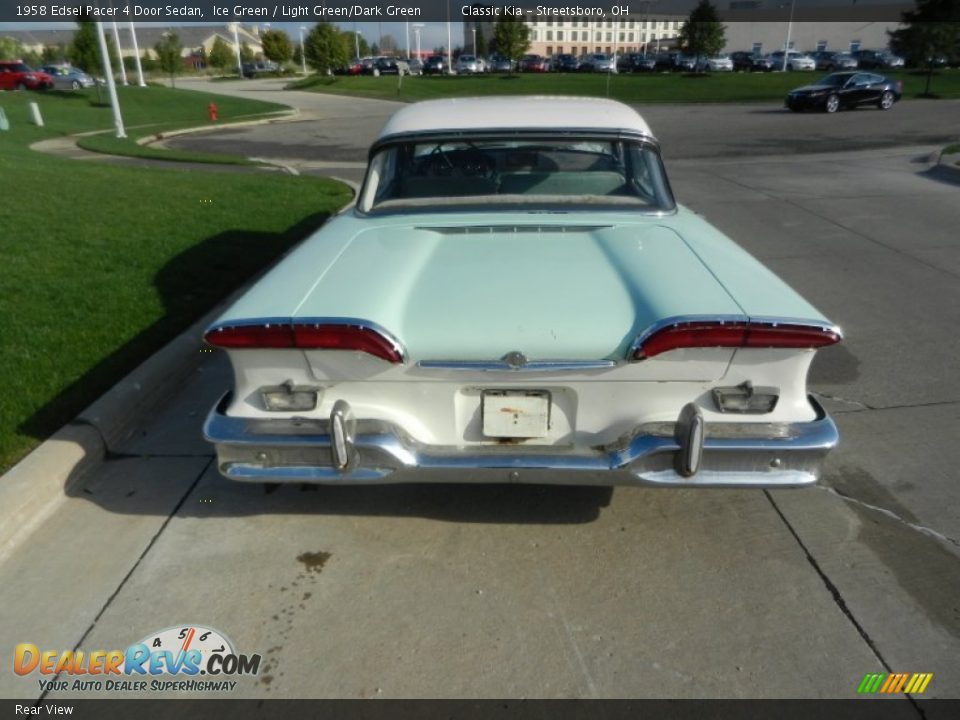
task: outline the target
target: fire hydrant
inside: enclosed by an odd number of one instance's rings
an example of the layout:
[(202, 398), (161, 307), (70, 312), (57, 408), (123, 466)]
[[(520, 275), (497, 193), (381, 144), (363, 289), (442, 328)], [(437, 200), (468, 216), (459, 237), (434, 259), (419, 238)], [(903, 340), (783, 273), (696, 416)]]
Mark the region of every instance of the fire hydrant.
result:
[(208, 106), (208, 117), (211, 122), (217, 121), (217, 107), (215, 103), (211, 102)]

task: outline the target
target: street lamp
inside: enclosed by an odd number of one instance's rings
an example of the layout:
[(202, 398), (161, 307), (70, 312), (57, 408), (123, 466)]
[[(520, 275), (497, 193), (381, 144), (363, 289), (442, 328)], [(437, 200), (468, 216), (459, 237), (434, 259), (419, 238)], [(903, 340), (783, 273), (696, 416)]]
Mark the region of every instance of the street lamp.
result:
[(415, 36), (416, 46), (417, 60), (421, 59), (421, 30), (425, 25), (421, 23), (414, 23), (412, 26)]
[(787, 30), (786, 42), (785, 44), (782, 71), (786, 71), (787, 67), (788, 53), (789, 53), (791, 38), (793, 17), (795, 4), (795, 0), (791, 0), (790, 12)]
[(134, 22), (130, 20), (129, 25), (132, 41), (137, 72), (138, 74), (138, 84), (141, 88), (146, 86), (144, 79), (136, 33), (135, 29)]
[(304, 33), (306, 30), (306, 26), (300, 26), (299, 30), (300, 34), (301, 55), (302, 65), (302, 71), (305, 76), (307, 72), (305, 57)]
[(452, 38), (451, 31), (450, 0), (447, 0), (447, 34), (448, 38), (447, 47), (447, 74), (452, 74)]
[(116, 21), (112, 21), (112, 27), (115, 47), (121, 72), (121, 78), (123, 86), (127, 86), (128, 82), (124, 64), (121, 46), (119, 36), (118, 26)]
[(107, 83), (116, 134), (116, 138), (125, 138), (126, 135), (119, 105), (113, 73), (106, 42), (102, 22), (95, 22), (99, 48), (101, 55), (102, 66)]
[(242, 60), (238, 30), (238, 23), (234, 22), (232, 27), (233, 31), (234, 41), (238, 73), (239, 77), (243, 80), (243, 73)]
[(360, 32), (355, 30), (354, 32), (355, 40), (355, 50), (356, 56), (359, 61), (360, 58), (359, 41), (361, 34)]
[(473, 23), (471, 29), (472, 36), (471, 49), (472, 54), (475, 56), (477, 55), (476, 42), (476, 25), (477, 24)]

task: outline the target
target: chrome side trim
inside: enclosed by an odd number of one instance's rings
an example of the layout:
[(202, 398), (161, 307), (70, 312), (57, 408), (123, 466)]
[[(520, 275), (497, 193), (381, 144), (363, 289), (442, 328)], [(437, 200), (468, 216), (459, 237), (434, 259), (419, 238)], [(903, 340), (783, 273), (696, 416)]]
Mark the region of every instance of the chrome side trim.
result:
[(426, 369), (437, 369), (461, 371), (501, 372), (555, 372), (607, 369), (617, 366), (616, 360), (529, 360), (520, 365), (503, 360), (497, 361), (439, 360), (424, 360), (417, 363), (418, 367)]
[(628, 348), (627, 360), (630, 360), (647, 339), (661, 330), (678, 325), (699, 322), (740, 323), (775, 327), (779, 325), (793, 325), (810, 327), (837, 334), (842, 341), (843, 335), (839, 327), (831, 323), (812, 319), (766, 316), (757, 316), (722, 314), (715, 315), (687, 315), (673, 316), (660, 319), (649, 326), (637, 336)]
[(416, 226), (416, 230), (432, 232), (447, 235), (477, 235), (499, 233), (570, 233), (593, 232), (614, 228), (609, 224), (592, 225), (546, 224), (494, 224), (451, 226)]
[(256, 318), (243, 318), (232, 320), (218, 321), (209, 326), (203, 334), (235, 327), (243, 327), (257, 325), (340, 325), (370, 330), (380, 335), (391, 344), (393, 348), (400, 356), (403, 363), (408, 362), (409, 357), (404, 347), (396, 337), (390, 331), (376, 323), (368, 320), (348, 317), (260, 317)]

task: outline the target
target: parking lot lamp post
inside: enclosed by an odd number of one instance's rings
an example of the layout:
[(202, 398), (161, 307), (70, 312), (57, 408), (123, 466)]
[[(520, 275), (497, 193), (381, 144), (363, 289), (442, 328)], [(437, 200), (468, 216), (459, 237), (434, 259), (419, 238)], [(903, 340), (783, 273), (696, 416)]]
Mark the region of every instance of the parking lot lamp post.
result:
[(795, 0), (791, 0), (790, 13), (788, 22), (786, 40), (784, 49), (784, 53), (782, 71), (787, 71), (787, 62), (791, 39), (793, 15), (794, 15)]
[(415, 23), (413, 26), (416, 44), (417, 60), (421, 59), (421, 29), (425, 26), (420, 23)]
[(475, 56), (477, 55), (476, 44), (476, 26), (474, 23), (471, 29), (472, 35), (471, 49), (471, 53)]
[(116, 133), (116, 138), (125, 138), (126, 135), (121, 114), (110, 60), (102, 22), (95, 22), (99, 48), (101, 55), (102, 66), (107, 83)]
[(410, 25), (409, 21), (405, 21), (405, 34), (406, 56), (409, 63), (410, 57), (410, 49), (411, 51), (410, 42)]
[(450, 1), (447, 0), (447, 34), (448, 38), (447, 47), (447, 74), (452, 74), (452, 36), (451, 31), (450, 8)]
[(141, 88), (146, 86), (144, 79), (135, 27), (133, 21), (129, 21), (129, 26), (131, 35), (136, 67), (138, 76), (138, 84)]
[(238, 31), (238, 23), (234, 22), (233, 27), (234, 44), (237, 63), (238, 74), (241, 79), (243, 78), (243, 74), (242, 61)]
[(305, 76), (307, 71), (305, 56), (305, 52), (304, 33), (306, 30), (306, 26), (299, 26), (300, 40), (301, 49), (302, 71)]
[(116, 21), (112, 21), (112, 27), (115, 47), (121, 72), (121, 79), (123, 86), (127, 86), (128, 82), (123, 59), (122, 51), (119, 38), (118, 26)]

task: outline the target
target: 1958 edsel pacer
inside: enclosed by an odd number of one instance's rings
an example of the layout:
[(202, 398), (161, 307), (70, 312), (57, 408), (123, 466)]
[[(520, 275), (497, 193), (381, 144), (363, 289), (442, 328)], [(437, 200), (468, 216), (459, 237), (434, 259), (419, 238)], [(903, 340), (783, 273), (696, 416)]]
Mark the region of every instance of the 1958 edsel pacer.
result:
[(675, 203), (651, 129), (633, 109), (615, 102), (594, 99), (529, 97), (444, 100), (413, 104), (393, 114), (370, 150), (368, 171), (355, 204), (318, 231), (262, 278), (207, 331), (205, 340), (229, 353), (236, 385), (209, 414), (204, 435), (216, 445), (220, 472), (236, 480), (276, 482), (532, 482), (577, 484), (770, 487), (798, 486), (816, 482), (822, 460), (838, 440), (835, 425), (806, 389), (807, 372), (816, 349), (840, 341), (840, 330), (781, 280), (703, 219)]

